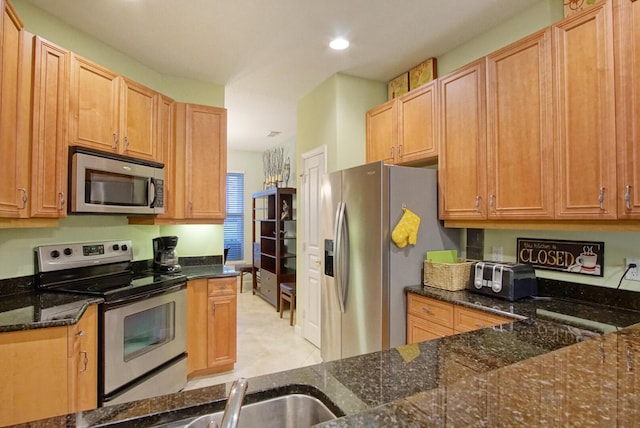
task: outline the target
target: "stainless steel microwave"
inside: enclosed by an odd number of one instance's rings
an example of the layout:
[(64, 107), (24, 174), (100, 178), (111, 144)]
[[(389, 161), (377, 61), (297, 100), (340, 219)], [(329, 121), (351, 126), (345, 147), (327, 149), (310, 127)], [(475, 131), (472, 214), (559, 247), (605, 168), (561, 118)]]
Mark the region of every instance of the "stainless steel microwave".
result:
[(69, 213), (125, 214), (136, 215), (164, 214), (164, 165), (160, 163), (150, 162), (123, 156), (77, 147), (70, 147), (69, 176), (69, 192), (70, 198)]

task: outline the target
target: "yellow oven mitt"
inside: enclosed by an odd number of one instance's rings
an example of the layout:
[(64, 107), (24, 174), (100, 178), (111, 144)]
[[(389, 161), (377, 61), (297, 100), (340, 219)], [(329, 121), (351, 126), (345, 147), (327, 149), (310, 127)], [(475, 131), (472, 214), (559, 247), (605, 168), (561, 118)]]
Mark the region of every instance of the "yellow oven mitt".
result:
[(391, 238), (398, 248), (403, 248), (407, 246), (407, 244), (415, 245), (416, 243), (420, 221), (420, 217), (407, 208), (403, 208), (404, 212), (400, 220), (393, 230)]

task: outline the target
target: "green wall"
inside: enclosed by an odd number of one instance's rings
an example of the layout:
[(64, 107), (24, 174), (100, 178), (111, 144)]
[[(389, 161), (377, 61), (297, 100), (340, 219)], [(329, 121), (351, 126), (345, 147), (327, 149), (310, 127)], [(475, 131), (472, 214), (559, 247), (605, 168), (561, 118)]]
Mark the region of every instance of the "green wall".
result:
[[(223, 228), (219, 225), (151, 226), (129, 226), (125, 216), (76, 216), (61, 219), (59, 228), (17, 229), (0, 229), (0, 279), (29, 275), (33, 274), (33, 248), (38, 245), (72, 242), (81, 242), (114, 239), (132, 239), (135, 260), (146, 260), (152, 257), (151, 238), (163, 235), (176, 235), (180, 237), (177, 251), (179, 256), (215, 255), (223, 253)], [(82, 32), (68, 26), (61, 21), (24, 0), (12, 0), (14, 5), (27, 30), (149, 87), (178, 101), (224, 107), (224, 86), (160, 74)]]
[(297, 106), (297, 149), (298, 165), (302, 165), (301, 155), (323, 145), (327, 145), (327, 172), (334, 171), (365, 163), (366, 128), (365, 123), (365, 112), (387, 100), (386, 83), (364, 79), (342, 74), (336, 74), (326, 80), (308, 94), (299, 100)]

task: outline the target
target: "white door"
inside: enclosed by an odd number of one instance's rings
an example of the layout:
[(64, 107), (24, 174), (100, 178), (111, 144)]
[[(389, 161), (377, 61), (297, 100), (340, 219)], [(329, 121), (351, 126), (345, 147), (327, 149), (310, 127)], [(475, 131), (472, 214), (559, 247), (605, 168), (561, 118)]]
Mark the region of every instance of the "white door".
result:
[(303, 235), (303, 258), (304, 262), (301, 282), (304, 286), (303, 311), (303, 337), (316, 346), (320, 348), (321, 284), (321, 276), (323, 249), (320, 233), (320, 189), (321, 177), (326, 173), (326, 164), (325, 145), (317, 149), (302, 155), (303, 163), (302, 203)]

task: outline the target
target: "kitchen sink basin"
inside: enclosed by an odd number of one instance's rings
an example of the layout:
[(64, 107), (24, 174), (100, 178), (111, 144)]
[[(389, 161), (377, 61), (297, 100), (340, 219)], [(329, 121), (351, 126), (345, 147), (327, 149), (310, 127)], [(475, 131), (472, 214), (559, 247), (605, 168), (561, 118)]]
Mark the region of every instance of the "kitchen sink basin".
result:
[[(309, 427), (313, 425), (334, 419), (338, 416), (333, 412), (319, 399), (309, 395), (297, 393), (282, 396), (244, 405), (242, 407), (239, 419), (238, 428), (249, 428), (253, 427), (270, 428), (278, 428)], [(204, 428), (220, 426), (224, 411), (213, 413), (157, 426), (163, 428)]]

